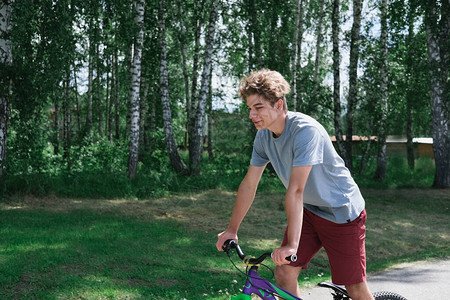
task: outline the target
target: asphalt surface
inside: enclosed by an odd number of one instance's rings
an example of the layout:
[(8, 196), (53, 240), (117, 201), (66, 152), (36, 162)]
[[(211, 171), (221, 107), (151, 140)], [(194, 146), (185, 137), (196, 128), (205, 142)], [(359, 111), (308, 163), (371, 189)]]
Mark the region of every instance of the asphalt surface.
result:
[[(368, 284), (372, 292), (383, 291), (387, 291), (394, 292), (401, 295), (409, 300), (443, 300), (450, 299), (450, 259), (446, 260), (440, 260), (424, 261), (412, 263), (408, 263), (397, 265), (381, 272), (368, 274)], [(329, 289), (317, 287), (307, 289), (302, 289), (302, 300), (331, 300), (332, 298)]]

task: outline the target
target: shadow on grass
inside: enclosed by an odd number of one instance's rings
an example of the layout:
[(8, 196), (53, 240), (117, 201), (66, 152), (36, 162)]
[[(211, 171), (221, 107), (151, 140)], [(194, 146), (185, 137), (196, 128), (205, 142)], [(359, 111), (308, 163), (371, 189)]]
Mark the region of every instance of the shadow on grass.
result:
[(199, 232), (192, 232), (172, 221), (143, 222), (131, 217), (123, 217), (98, 214), (85, 210), (77, 210), (69, 213), (12, 209), (0, 211), (0, 298), (5, 299), (98, 299), (102, 298), (121, 299), (142, 299), (146, 298), (161, 299), (192, 299), (202, 295), (211, 294), (221, 281), (230, 283), (232, 279), (225, 259), (218, 259), (219, 253), (213, 248), (215, 236), (208, 236)]
[[(234, 193), (213, 190), (194, 194), (184, 194), (144, 201), (132, 200), (91, 200), (51, 198), (23, 198), (12, 200), (8, 203), (0, 203), (0, 299), (227, 299), (227, 293), (236, 295), (245, 280), (232, 266), (225, 255), (215, 250), (216, 236), (227, 224), (235, 197)], [(449, 192), (429, 189), (378, 190), (366, 189), (362, 191), (366, 199), (368, 215), (366, 245), (369, 271), (379, 270), (395, 263), (449, 255)], [(247, 254), (258, 255), (279, 245), (284, 231), (285, 217), (283, 205), (284, 192), (266, 192), (258, 194), (240, 229), (240, 243)], [(308, 271), (301, 274), (301, 281), (315, 282), (329, 279), (328, 262), (323, 250), (311, 263)]]

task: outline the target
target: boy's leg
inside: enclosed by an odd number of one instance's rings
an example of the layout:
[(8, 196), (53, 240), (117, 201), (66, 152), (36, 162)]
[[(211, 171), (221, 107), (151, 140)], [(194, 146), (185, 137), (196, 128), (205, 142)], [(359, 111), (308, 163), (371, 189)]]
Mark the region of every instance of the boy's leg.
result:
[(374, 298), (372, 294), (369, 289), (366, 281), (359, 283), (350, 285), (346, 285), (346, 287), (347, 291), (353, 300), (374, 300)]
[(284, 265), (282, 266), (277, 266), (275, 270), (275, 275), (277, 283), (280, 287), (294, 295), (300, 297), (300, 291), (298, 283), (298, 277), (302, 268), (300, 267), (295, 267), (288, 265)]
[[(299, 292), (298, 277), (302, 269), (307, 269), (308, 264), (311, 260), (321, 248), (322, 244), (317, 234), (311, 221), (311, 215), (313, 214), (306, 209), (304, 209), (302, 231), (299, 244), (297, 251), (297, 262), (291, 262), (289, 265), (277, 266), (275, 270), (275, 274), (278, 285), (284, 289), (297, 296), (299, 296)], [(283, 247), (287, 242), (287, 227), (282, 245)]]
[(366, 280), (366, 266), (365, 243), (365, 223), (367, 216), (364, 210), (359, 217), (350, 223), (342, 224), (334, 224), (326, 220), (317, 219), (317, 224), (320, 224), (319, 236), (327, 253), (331, 267), (332, 279), (333, 283), (340, 285), (345, 285), (352, 299), (357, 300), (373, 300), (373, 297), (368, 287)]

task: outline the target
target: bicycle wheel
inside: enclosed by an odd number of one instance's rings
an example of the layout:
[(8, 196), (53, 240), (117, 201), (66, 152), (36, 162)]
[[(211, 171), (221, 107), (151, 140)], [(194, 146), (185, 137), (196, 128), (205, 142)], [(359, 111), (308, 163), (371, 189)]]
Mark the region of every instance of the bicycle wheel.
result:
[(387, 292), (383, 291), (385, 292), (376, 292), (372, 295), (374, 296), (375, 300), (407, 300), (406, 298), (398, 294), (391, 292)]

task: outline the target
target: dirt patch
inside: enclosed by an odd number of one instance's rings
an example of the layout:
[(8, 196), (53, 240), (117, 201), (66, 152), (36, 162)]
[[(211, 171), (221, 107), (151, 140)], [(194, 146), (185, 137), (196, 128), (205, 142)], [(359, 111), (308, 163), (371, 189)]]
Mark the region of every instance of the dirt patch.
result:
[(61, 198), (53, 196), (42, 198), (31, 196), (18, 197), (10, 199), (6, 202), (0, 203), (0, 210), (8, 210), (13, 209), (28, 210), (41, 209), (46, 211), (63, 213), (78, 210), (91, 210), (100, 213), (104, 213), (116, 215), (134, 217), (144, 220), (173, 220), (184, 223), (187, 227), (203, 230), (210, 229), (219, 230), (224, 228), (229, 219), (235, 198), (235, 193), (217, 190), (213, 190), (195, 194), (173, 195), (169, 197), (147, 200), (125, 199), (83, 199)]

